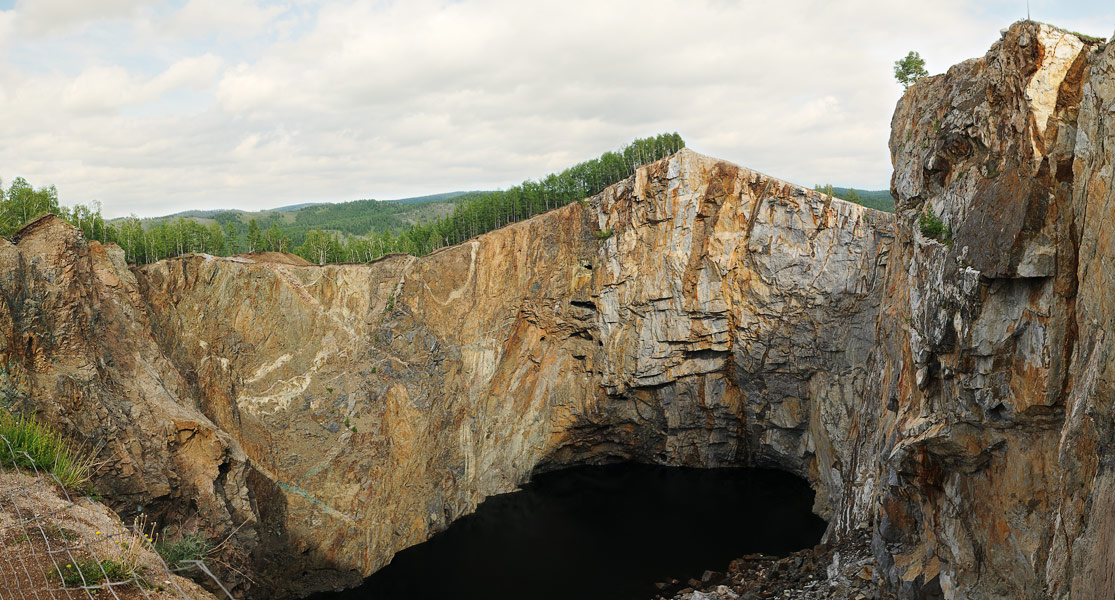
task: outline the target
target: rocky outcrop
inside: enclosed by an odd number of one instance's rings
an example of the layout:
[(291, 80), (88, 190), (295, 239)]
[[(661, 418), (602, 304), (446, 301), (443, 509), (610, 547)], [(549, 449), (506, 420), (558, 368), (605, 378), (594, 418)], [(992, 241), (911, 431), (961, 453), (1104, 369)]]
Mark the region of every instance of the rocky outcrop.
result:
[(186, 382), (163, 355), (151, 334), (149, 317), (136, 280), (118, 247), (85, 241), (79, 231), (50, 215), (25, 226), (13, 241), (0, 239), (0, 405), (33, 412), (83, 442), (98, 458), (97, 490), (128, 520), (142, 510), (178, 528), (192, 529), (200, 522), (215, 532), (236, 533), (234, 547), (224, 557), (230, 564), (243, 565), (254, 544), (254, 515), (247, 487), (250, 466), (234, 440), (200, 412)]
[(230, 545), (257, 576), (249, 594), (298, 595), (354, 583), (494, 494), (512, 490), (536, 471), (576, 464), (630, 460), (689, 466), (754, 465), (780, 467), (808, 478), (818, 491), (816, 511), (831, 520), (828, 541), (845, 544), (869, 530), (875, 567), (865, 570), (890, 598), (1105, 598), (1115, 596), (1115, 411), (1111, 349), (1115, 204), (1111, 182), (1115, 48), (1046, 25), (1025, 21), (1011, 27), (986, 55), (914, 84), (896, 108), (891, 143), (897, 216), (884, 215), (687, 151), (650, 165), (599, 195), (421, 258), (394, 255), (369, 265), (307, 265), (285, 258), (187, 256), (129, 270), (117, 248), (85, 243), (77, 232), (51, 217), (28, 226), (13, 243), (0, 241), (0, 393), (5, 402), (37, 410), (75, 436), (106, 442), (100, 488), (124, 510), (138, 503), (180, 520), (195, 512), (215, 536), (236, 532)]
[[(87, 422), (63, 412), (50, 418), (87, 437), (112, 439), (146, 457), (133, 472), (105, 474), (106, 491), (123, 490), (138, 502), (195, 503), (207, 522), (241, 525), (259, 582), (287, 595), (357, 583), (401, 549), (422, 541), (490, 495), (513, 490), (536, 470), (623, 460), (701, 466), (750, 464), (781, 467), (808, 477), (819, 491), (817, 510), (828, 515), (844, 485), (841, 466), (850, 462), (847, 428), (867, 380), (866, 367), (893, 218), (685, 150), (599, 195), (422, 258), (391, 256), (370, 265), (307, 266), (248, 257), (224, 259), (197, 255), (164, 261), (128, 272), (117, 249), (82, 243), (77, 232), (50, 218), (28, 229), (6, 251), (22, 274), (4, 287), (14, 333), (5, 355), (12, 374), (36, 364), (36, 379), (5, 378), (20, 401), (49, 412), (64, 405), (63, 376), (84, 365)], [(77, 315), (71, 352), (25, 340), (57, 329), (39, 315)], [(206, 456), (187, 459), (183, 446), (205, 440)], [(187, 478), (173, 467), (181, 462), (206, 475)], [(170, 424), (189, 421), (191, 436)], [(64, 239), (67, 253), (47, 251)]]
[[(1108, 299), (1113, 284), (1103, 265), (1111, 259), (1110, 151), (1103, 148), (1111, 138), (1110, 48), (1043, 24), (1024, 22), (1011, 27), (984, 58), (968, 61), (912, 86), (895, 111), (890, 142), (895, 171), (892, 183), (899, 224), (886, 279), (865, 410), (859, 413), (857, 462), (839, 527), (874, 524), (874, 546), (887, 588), (902, 598), (1099, 598), (1112, 596), (1111, 529), (1110, 463), (1111, 361), (1105, 336), (1113, 314)], [(930, 214), (939, 215), (946, 228), (937, 235), (932, 229)]]
[[(216, 596), (207, 592), (195, 583), (175, 573), (151, 547), (138, 530), (148, 531), (145, 521), (136, 521), (132, 527), (125, 526), (117, 514), (90, 498), (75, 499), (60, 490), (48, 476), (30, 470), (23, 472), (5, 469), (0, 471), (0, 578), (5, 596), (23, 598), (101, 596), (119, 598), (143, 598), (147, 600), (216, 600)], [(78, 588), (84, 585), (105, 586), (100, 589), (66, 591), (60, 588)], [(128, 580), (144, 581), (142, 590)], [(108, 571), (101, 571), (102, 561), (109, 566)], [(0, 452), (9, 452), (5, 443)], [(98, 581), (106, 575), (108, 581)]]
[(306, 267), (195, 256), (156, 263), (137, 273), (163, 352), (193, 386), (206, 414), (238, 440), (274, 497), (262, 514), (269, 546), (283, 551), (267, 558), (275, 573), (291, 573), (290, 548), (303, 571), (290, 584), (297, 593), (336, 584), (339, 570), (354, 582), (386, 563), (395, 552), (425, 539), (490, 495), (513, 490), (537, 469), (622, 460), (704, 466), (743, 464), (778, 465), (812, 477), (827, 499), (841, 484), (831, 465), (841, 460), (843, 436), (833, 436), (866, 380), (864, 362), (870, 348), (879, 280), (890, 235), (889, 217), (687, 151), (640, 170), (638, 176), (590, 199), (418, 259), (396, 255), (369, 266)]

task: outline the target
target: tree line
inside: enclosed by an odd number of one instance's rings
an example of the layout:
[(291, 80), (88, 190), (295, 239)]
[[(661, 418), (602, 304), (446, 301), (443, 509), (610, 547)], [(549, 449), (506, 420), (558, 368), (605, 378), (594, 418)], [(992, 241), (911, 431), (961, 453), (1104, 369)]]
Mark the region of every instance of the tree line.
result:
[(427, 218), (399, 227), (397, 233), (381, 225), (403, 209), (390, 202), (365, 200), (300, 210), (293, 225), (285, 231), (277, 217), (241, 223), (237, 211), (217, 212), (208, 226), (184, 216), (149, 227), (135, 215), (109, 223), (101, 215), (101, 204), (60, 206), (55, 186), (35, 188), (19, 176), (5, 190), (0, 181), (0, 236), (11, 237), (23, 225), (50, 212), (79, 228), (87, 239), (119, 244), (130, 263), (141, 264), (189, 253), (204, 253), (223, 256), (245, 252), (268, 251), (292, 252), (314, 263), (369, 262), (390, 253), (408, 253), (418, 256), (599, 193), (603, 189), (634, 174), (637, 167), (673, 154), (686, 146), (677, 132), (636, 140), (622, 148), (535, 181), (529, 180), (506, 190), (468, 193), (455, 197), (452, 213), (440, 218)]

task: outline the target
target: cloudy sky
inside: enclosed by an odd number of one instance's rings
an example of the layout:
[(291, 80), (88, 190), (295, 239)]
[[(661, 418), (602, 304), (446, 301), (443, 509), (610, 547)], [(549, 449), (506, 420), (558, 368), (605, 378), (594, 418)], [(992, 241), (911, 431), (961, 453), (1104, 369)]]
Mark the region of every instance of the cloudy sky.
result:
[[(559, 0), (429, 0), (333, 1), (281, 0), (0, 0), (0, 179), (21, 175), (37, 186), (55, 184), (64, 204), (101, 200), (106, 216), (153, 216), (194, 208), (265, 208), (300, 202), (402, 197), (447, 191), (507, 187), (616, 148), (636, 137), (677, 130), (691, 148), (801, 184), (830, 183), (867, 189), (887, 188), (891, 171), (886, 146), (890, 116), (902, 89), (892, 77), (892, 62), (910, 50), (919, 50), (932, 74), (985, 51), (1008, 23), (1026, 16), (1026, 0)], [(1115, 31), (1115, 5), (1108, 0), (1030, 0), (1033, 17), (1098, 37)]]

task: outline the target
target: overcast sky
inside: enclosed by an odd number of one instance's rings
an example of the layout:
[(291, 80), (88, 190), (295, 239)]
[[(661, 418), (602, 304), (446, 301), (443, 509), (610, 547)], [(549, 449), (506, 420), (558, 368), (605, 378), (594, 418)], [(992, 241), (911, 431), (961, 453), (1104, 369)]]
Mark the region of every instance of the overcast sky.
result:
[[(640, 137), (677, 130), (691, 148), (807, 186), (820, 182), (876, 190), (889, 186), (888, 128), (901, 88), (893, 79), (893, 62), (910, 50), (919, 50), (933, 74), (961, 60), (983, 55), (1005, 26), (1026, 15), (1026, 0), (841, 0), (477, 0), (333, 1), (284, 0), (0, 0), (0, 174), (5, 186), (18, 174), (37, 186), (56, 184), (63, 204), (101, 200), (106, 216), (152, 216), (197, 208), (259, 209), (301, 202), (403, 197), (448, 191), (504, 187), (569, 166)], [(1115, 4), (1109, 0), (1031, 1), (1032, 17), (1098, 37), (1115, 31)]]

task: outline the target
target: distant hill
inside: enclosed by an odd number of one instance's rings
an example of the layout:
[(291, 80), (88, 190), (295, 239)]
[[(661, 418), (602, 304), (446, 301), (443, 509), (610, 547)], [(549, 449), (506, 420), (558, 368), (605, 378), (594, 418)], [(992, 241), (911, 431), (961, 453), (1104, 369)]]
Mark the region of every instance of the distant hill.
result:
[[(895, 207), (894, 200), (889, 190), (864, 190), (854, 189), (859, 198), (858, 203), (870, 208), (891, 213), (895, 213)], [(834, 187), (834, 196), (846, 200), (852, 201), (850, 192), (855, 188), (850, 188)]]
[(396, 233), (414, 224), (427, 224), (450, 214), (458, 199), (480, 193), (458, 191), (394, 200), (357, 200), (340, 203), (301, 203), (257, 211), (247, 211), (235, 209), (185, 211), (169, 215), (142, 219), (144, 230), (150, 230), (162, 224), (182, 218), (207, 226), (217, 222), (223, 227), (230, 222), (242, 231), (253, 218), (262, 230), (276, 223), (284, 236), (289, 237), (295, 246), (302, 244), (307, 232), (313, 229), (338, 232), (346, 235), (365, 236), (381, 233), (389, 230)]
[(437, 194), (415, 197), (392, 200), (390, 201), (405, 204), (415, 204), (429, 202), (442, 202), (457, 198), (464, 195), (487, 193), (483, 191), (477, 191), (463, 192), (459, 191), (453, 192)]
[(315, 206), (329, 203), (301, 203), (297, 204), (273, 208), (272, 210), (280, 212), (285, 212), (294, 211), (303, 208), (311, 206)]

